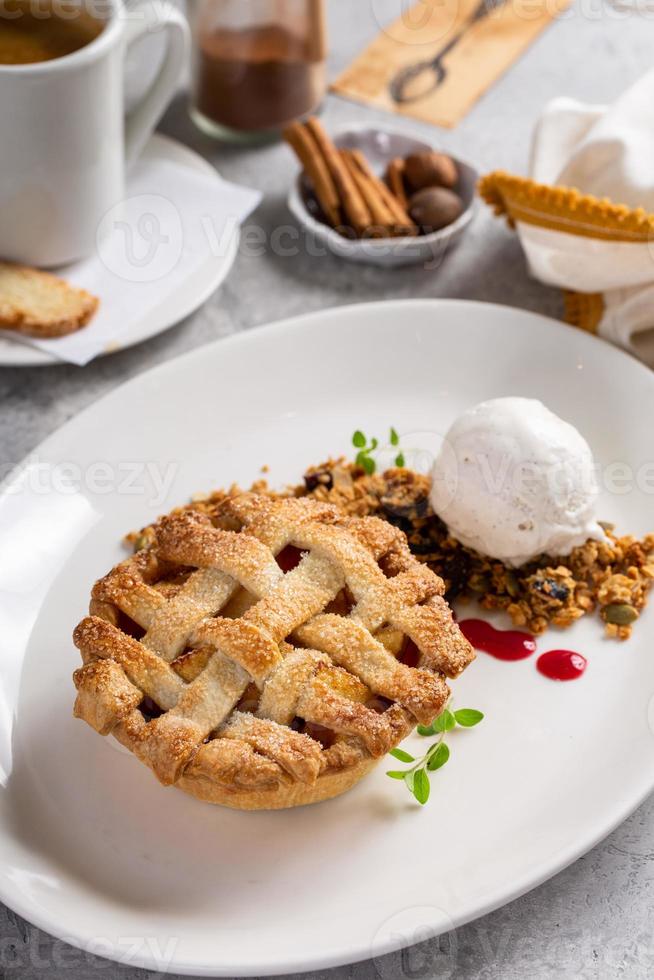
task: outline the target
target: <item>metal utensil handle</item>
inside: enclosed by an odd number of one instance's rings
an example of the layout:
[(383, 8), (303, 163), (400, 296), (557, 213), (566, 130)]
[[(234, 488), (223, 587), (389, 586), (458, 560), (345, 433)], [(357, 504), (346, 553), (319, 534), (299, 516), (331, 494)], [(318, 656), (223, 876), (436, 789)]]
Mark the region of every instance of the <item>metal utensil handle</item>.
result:
[[(437, 57), (431, 61), (420, 62), (402, 69), (392, 79), (389, 86), (390, 93), (395, 102), (399, 104), (415, 101), (426, 96), (442, 84), (446, 74), (445, 69), (441, 62), (441, 52)], [(429, 72), (434, 76), (431, 86), (425, 91), (417, 95), (412, 95), (406, 92), (407, 86), (418, 77)]]
[[(507, 0), (481, 0), (472, 14), (459, 30), (439, 51), (433, 59), (417, 63), (399, 70), (389, 84), (389, 90), (392, 97), (398, 104), (414, 102), (430, 94), (443, 83), (447, 75), (447, 69), (442, 63), (444, 58), (461, 40), (470, 27), (487, 16), (490, 12), (504, 4)], [(409, 83), (428, 71), (433, 74), (433, 82), (429, 88), (417, 95), (408, 95), (405, 90)]]

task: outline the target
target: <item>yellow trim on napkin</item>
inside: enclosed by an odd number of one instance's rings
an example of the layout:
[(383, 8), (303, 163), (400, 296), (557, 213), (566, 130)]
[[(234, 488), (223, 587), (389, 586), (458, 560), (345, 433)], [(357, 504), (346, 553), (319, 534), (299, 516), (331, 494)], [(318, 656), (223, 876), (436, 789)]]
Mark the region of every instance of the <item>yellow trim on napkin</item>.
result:
[(500, 171), (495, 171), (481, 178), (478, 185), (479, 194), (494, 210), (497, 215), (504, 215), (512, 228), (517, 221), (560, 232), (615, 242), (649, 242), (654, 235), (654, 215), (646, 212), (643, 208), (631, 209), (624, 205), (615, 204), (608, 199), (601, 199), (580, 192), (573, 188), (550, 186)]
[(591, 333), (596, 334), (605, 310), (605, 303), (601, 293), (582, 293), (569, 290), (563, 290), (564, 306), (564, 319), (566, 323)]

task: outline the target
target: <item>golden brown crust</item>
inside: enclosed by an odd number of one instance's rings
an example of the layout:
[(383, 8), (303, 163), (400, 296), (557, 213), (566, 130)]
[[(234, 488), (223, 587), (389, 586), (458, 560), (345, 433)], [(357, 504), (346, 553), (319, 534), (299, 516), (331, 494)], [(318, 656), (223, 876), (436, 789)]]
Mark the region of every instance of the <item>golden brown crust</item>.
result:
[(378, 760), (369, 758), (358, 761), (350, 766), (325, 773), (311, 786), (297, 782), (287, 782), (283, 787), (277, 786), (246, 791), (227, 787), (211, 780), (204, 779), (195, 774), (185, 775), (177, 784), (179, 788), (203, 801), (243, 810), (263, 810), (282, 809), (322, 802), (331, 799), (348, 791), (373, 769)]
[[(111, 733), (152, 769), (163, 785), (175, 785), (204, 799), (250, 809), (283, 807), (325, 799), (347, 789), (419, 722), (428, 723), (442, 710), (450, 693), (443, 675), (455, 677), (474, 656), (442, 600), (443, 582), (411, 555), (401, 532), (376, 518), (344, 518), (335, 508), (315, 501), (244, 494), (232, 497), (225, 505), (233, 531), (214, 526), (208, 516), (192, 511), (175, 512), (157, 523), (153, 546), (117, 566), (93, 587), (92, 614), (79, 624), (73, 636), (85, 664), (73, 676), (78, 690), (75, 713), (102, 734)], [(382, 638), (399, 630), (415, 643), (420, 658), (415, 668), (400, 662), (375, 635), (380, 629)], [(285, 573), (274, 557), (289, 546), (297, 550), (299, 564)], [(354, 605), (342, 613), (326, 612), (337, 597), (347, 595)], [(317, 732), (329, 733), (329, 743), (319, 742)], [(382, 566), (394, 569), (389, 578)]]

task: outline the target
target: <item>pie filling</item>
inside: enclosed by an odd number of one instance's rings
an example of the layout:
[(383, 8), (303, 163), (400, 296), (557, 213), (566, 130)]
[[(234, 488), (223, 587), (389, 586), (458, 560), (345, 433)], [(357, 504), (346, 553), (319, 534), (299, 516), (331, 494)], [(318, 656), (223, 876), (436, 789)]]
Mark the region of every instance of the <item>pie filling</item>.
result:
[(150, 721), (161, 716), (164, 712), (156, 702), (145, 694), (139, 706), (140, 711), (146, 721)]
[(276, 559), (278, 565), (285, 573), (294, 569), (299, 563), (302, 557), (301, 550), (291, 545), (287, 545), (277, 554)]

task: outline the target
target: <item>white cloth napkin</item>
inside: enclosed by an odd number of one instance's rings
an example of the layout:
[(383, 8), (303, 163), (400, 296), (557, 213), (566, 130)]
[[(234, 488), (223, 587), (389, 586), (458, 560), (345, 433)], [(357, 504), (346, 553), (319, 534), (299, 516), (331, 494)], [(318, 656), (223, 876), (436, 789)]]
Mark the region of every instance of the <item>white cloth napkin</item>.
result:
[[(100, 353), (120, 348), (123, 337), (136, 327), (139, 321), (167, 302), (177, 290), (190, 287), (207, 263), (217, 265), (229, 252), (239, 225), (261, 200), (261, 193), (196, 171), (179, 163), (158, 159), (138, 161), (130, 173), (126, 195), (105, 216), (98, 231), (96, 252), (92, 257), (55, 271), (72, 284), (84, 288), (101, 299), (99, 309), (88, 326), (69, 336), (53, 340), (19, 339), (76, 365), (84, 365)], [(16, 337), (10, 332), (2, 332), (9, 337)]]
[[(593, 322), (579, 324), (633, 353), (654, 367), (654, 70), (650, 71), (609, 106), (585, 104), (568, 98), (557, 98), (547, 105), (535, 129), (530, 164), (530, 181), (521, 181), (498, 173), (485, 179), (499, 181), (495, 189), (506, 200), (496, 208), (507, 213), (515, 224), (533, 276), (540, 280), (586, 296), (572, 297), (572, 306), (590, 308), (588, 293), (595, 301)], [(576, 197), (557, 192), (562, 188), (575, 188), (579, 193)], [(503, 180), (517, 180), (511, 189)], [(529, 187), (530, 182), (546, 186)]]

